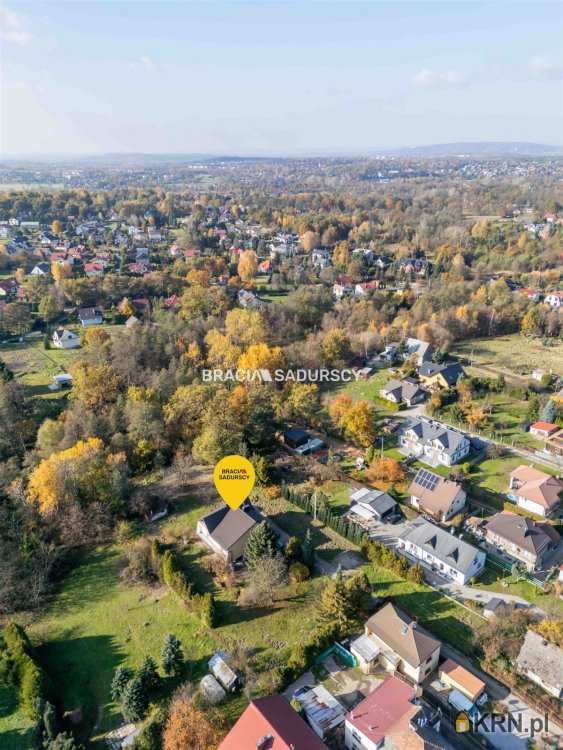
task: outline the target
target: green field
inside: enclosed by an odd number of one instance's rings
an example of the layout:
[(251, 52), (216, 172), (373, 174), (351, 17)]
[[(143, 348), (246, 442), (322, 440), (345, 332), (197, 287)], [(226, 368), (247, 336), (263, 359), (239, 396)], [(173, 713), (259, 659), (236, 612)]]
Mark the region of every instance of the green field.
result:
[(5, 344), (0, 346), (0, 357), (14, 374), (15, 378), (26, 386), (30, 395), (53, 398), (59, 397), (69, 391), (50, 391), (48, 386), (52, 384), (52, 376), (69, 371), (68, 367), (75, 361), (80, 349), (71, 350), (45, 349), (43, 343), (43, 336), (36, 339), (29, 339), (22, 343)]
[(32, 740), (33, 722), (30, 720), (18, 709), (16, 693), (12, 688), (0, 682), (0, 747), (4, 750), (28, 750), (32, 745)]
[(467, 654), (472, 654), (473, 632), (484, 626), (484, 619), (477, 614), (459, 605), (439, 592), (427, 586), (405, 581), (389, 570), (371, 564), (366, 568), (375, 596), (392, 597), (393, 601), (430, 630), (438, 637), (448, 642)]
[(519, 596), (529, 602), (543, 609), (549, 614), (563, 619), (563, 600), (554, 595), (544, 593), (542, 589), (527, 581), (511, 575), (500, 567), (489, 560), (484, 571), (474, 585), (475, 587), (504, 594)]
[(540, 463), (533, 463), (521, 457), (507, 454), (498, 458), (485, 459), (477, 465), (472, 467), (470, 477), (473, 482), (484, 489), (496, 493), (506, 493), (508, 486), (510, 473), (517, 467), (522, 464), (531, 465), (540, 470), (548, 474), (556, 474), (556, 471), (545, 466)]
[(490, 339), (476, 339), (465, 341), (454, 346), (452, 353), (457, 356), (468, 358), (475, 367), (484, 369), (480, 375), (494, 376), (496, 372), (506, 371), (508, 375), (513, 374), (521, 376), (530, 377), (533, 370), (539, 368), (557, 373), (562, 372), (563, 354), (563, 342), (559, 340), (549, 340), (549, 345), (545, 346), (541, 339), (528, 337), (518, 334), (514, 334)]

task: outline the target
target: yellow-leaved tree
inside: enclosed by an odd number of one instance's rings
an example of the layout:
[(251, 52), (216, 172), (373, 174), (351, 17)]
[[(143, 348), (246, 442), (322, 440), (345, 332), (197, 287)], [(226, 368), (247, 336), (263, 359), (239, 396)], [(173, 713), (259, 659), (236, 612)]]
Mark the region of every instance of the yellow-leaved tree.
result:
[(47, 515), (66, 505), (76, 502), (83, 506), (97, 501), (106, 504), (113, 509), (117, 508), (122, 501), (126, 483), (126, 464), (124, 455), (108, 453), (99, 437), (77, 442), (72, 448), (53, 453), (39, 464), (30, 475), (27, 492), (28, 500), (37, 504), (41, 513)]
[(268, 370), (273, 375), (274, 370), (285, 367), (285, 359), (281, 347), (268, 347), (268, 345), (263, 343), (259, 343), (250, 346), (240, 357), (238, 361), (238, 369), (242, 370), (251, 371), (262, 369)]

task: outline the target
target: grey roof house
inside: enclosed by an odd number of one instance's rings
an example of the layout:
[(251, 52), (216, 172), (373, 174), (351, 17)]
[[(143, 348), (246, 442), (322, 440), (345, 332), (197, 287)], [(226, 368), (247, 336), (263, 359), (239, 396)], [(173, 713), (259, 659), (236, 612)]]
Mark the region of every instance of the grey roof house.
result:
[(409, 378), (402, 380), (391, 379), (380, 391), (379, 395), (384, 399), (397, 404), (405, 403), (409, 407), (424, 400), (428, 396), (428, 392), (415, 381)]
[(364, 488), (352, 490), (350, 493), (351, 512), (367, 520), (372, 520), (383, 521), (393, 514), (397, 506), (396, 501), (387, 493), (383, 491), (375, 489)]
[(460, 378), (464, 376), (464, 372), (462, 366), (457, 362), (452, 361), (444, 363), (425, 362), (419, 368), (418, 372), (423, 384), (431, 388), (437, 387), (440, 388), (447, 388), (455, 386)]
[(555, 528), (548, 524), (537, 523), (530, 518), (514, 513), (504, 511), (494, 515), (485, 526), (486, 540), (512, 557), (525, 564), (526, 568), (531, 571), (541, 567), (546, 556), (558, 547), (560, 540), (560, 536)]
[(406, 530), (398, 539), (398, 549), (423, 563), (439, 574), (460, 584), (464, 584), (481, 573), (485, 565), (487, 554), (432, 523), (422, 518), (418, 518), (409, 525)]
[(223, 558), (229, 565), (243, 557), (249, 535), (252, 529), (264, 519), (261, 513), (249, 503), (245, 503), (241, 508), (234, 510), (225, 505), (201, 518), (197, 524), (196, 531), (200, 539), (214, 552)]
[(415, 456), (431, 466), (444, 465), (449, 466), (455, 464), (467, 455), (470, 450), (470, 441), (465, 434), (457, 430), (445, 426), (438, 422), (422, 418), (412, 418), (402, 425), (399, 431), (399, 445), (402, 452)]
[(516, 661), (517, 670), (557, 699), (561, 699), (563, 692), (563, 650), (556, 645), (547, 641), (540, 635), (528, 629), (523, 645)]

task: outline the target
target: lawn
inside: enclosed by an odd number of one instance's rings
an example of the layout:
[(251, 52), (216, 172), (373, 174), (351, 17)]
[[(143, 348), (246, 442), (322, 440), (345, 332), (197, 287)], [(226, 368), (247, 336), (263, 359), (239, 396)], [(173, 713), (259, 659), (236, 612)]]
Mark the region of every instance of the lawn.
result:
[[(159, 661), (163, 638), (168, 633), (174, 633), (182, 642), (187, 661), (184, 679), (199, 680), (207, 671), (206, 662), (218, 647), (228, 648), (236, 641), (253, 648), (264, 657), (278, 653), (301, 639), (314, 622), (311, 613), (317, 598), (320, 579), (286, 587), (272, 608), (240, 609), (236, 603), (236, 589), (223, 589), (217, 592), (219, 626), (210, 631), (185, 610), (176, 598), (163, 587), (127, 586), (120, 582), (120, 571), (123, 566), (122, 548), (116, 546), (95, 551), (87, 555), (66, 579), (52, 602), (40, 619), (28, 629), (38, 647), (41, 660), (56, 685), (65, 710), (82, 708), (84, 737), (98, 737), (122, 722), (118, 709), (110, 700), (109, 689), (114, 670), (122, 663), (137, 668), (146, 654)], [(228, 720), (234, 719), (244, 709), (245, 701), (240, 695), (237, 700), (225, 703), (224, 709)], [(195, 566), (203, 552), (197, 545), (189, 547), (185, 554)], [(165, 685), (163, 693), (170, 693), (177, 683), (170, 679)]]
[(550, 340), (548, 346), (544, 345), (541, 339), (528, 337), (516, 334), (487, 339), (474, 339), (457, 344), (452, 351), (453, 354), (469, 359), (473, 365), (486, 370), (491, 369), (490, 376), (498, 372), (506, 371), (509, 375), (513, 374), (529, 377), (534, 369), (541, 368), (547, 371), (560, 372), (563, 359), (563, 342), (556, 340)]
[(550, 615), (563, 619), (563, 600), (556, 596), (544, 593), (541, 589), (528, 581), (522, 579), (518, 576), (512, 576), (493, 562), (489, 560), (484, 571), (474, 585), (475, 587), (504, 594), (519, 596), (529, 602), (543, 609)]
[(367, 379), (360, 379), (345, 383), (336, 385), (330, 392), (329, 398), (333, 398), (336, 395), (344, 394), (350, 397), (354, 401), (365, 400), (376, 405), (378, 416), (384, 417), (391, 416), (397, 417), (397, 412), (391, 408), (391, 404), (387, 407), (386, 402), (380, 398), (379, 392), (386, 383), (395, 376), (391, 375), (388, 369), (381, 369)]
[(485, 622), (481, 616), (459, 605), (428, 586), (404, 580), (389, 570), (370, 564), (366, 569), (375, 596), (384, 597), (392, 597), (394, 602), (402, 608), (439, 638), (446, 641), (467, 654), (473, 654), (473, 633), (483, 626)]
[(52, 379), (54, 375), (66, 372), (80, 350), (73, 350), (45, 349), (43, 343), (43, 337), (29, 339), (22, 343), (5, 344), (0, 346), (0, 357), (12, 371), (16, 379), (25, 385), (31, 395), (52, 398), (57, 398), (69, 391), (50, 391), (48, 386), (52, 384)]
[(5, 684), (0, 683), (0, 745), (3, 750), (28, 750), (32, 745), (33, 722), (28, 719), (18, 708), (16, 695), (14, 690)]
[[(510, 473), (517, 467), (522, 464), (531, 465), (540, 470), (548, 474), (556, 474), (556, 471), (539, 463), (532, 463), (518, 456), (508, 454), (497, 458), (485, 459), (477, 465), (473, 465), (470, 476), (471, 481), (480, 487), (491, 492), (498, 493), (506, 493), (508, 487), (509, 477)], [(504, 497), (500, 500), (504, 501)]]
[(320, 489), (330, 497), (330, 507), (333, 512), (342, 515), (348, 511), (350, 507), (350, 492), (353, 488), (349, 483), (340, 481), (327, 481)]

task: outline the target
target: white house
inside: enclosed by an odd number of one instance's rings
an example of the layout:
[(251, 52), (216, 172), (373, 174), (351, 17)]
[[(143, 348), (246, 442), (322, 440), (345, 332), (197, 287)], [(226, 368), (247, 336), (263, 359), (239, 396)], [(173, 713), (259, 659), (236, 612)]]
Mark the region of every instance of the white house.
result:
[(507, 497), (519, 507), (542, 517), (546, 517), (552, 514), (560, 504), (563, 493), (563, 481), (531, 466), (521, 465), (511, 472)]
[(458, 462), (468, 454), (471, 446), (470, 441), (462, 432), (445, 426), (437, 421), (420, 418), (415, 418), (410, 420), (401, 427), (399, 433), (399, 442), (400, 450), (406, 454), (413, 455), (431, 466), (443, 465), (450, 466)]
[(52, 338), (54, 347), (60, 349), (71, 349), (80, 347), (80, 340), (77, 334), (64, 328), (59, 328), (54, 331)]
[(546, 295), (544, 299), (545, 303), (551, 306), (552, 308), (557, 309), (563, 307), (563, 291), (555, 291), (557, 292), (552, 292)]
[(418, 518), (410, 524), (398, 540), (398, 549), (417, 559), (442, 576), (463, 585), (481, 573), (485, 565), (486, 559), (486, 553), (463, 541), (447, 531), (422, 518)]

